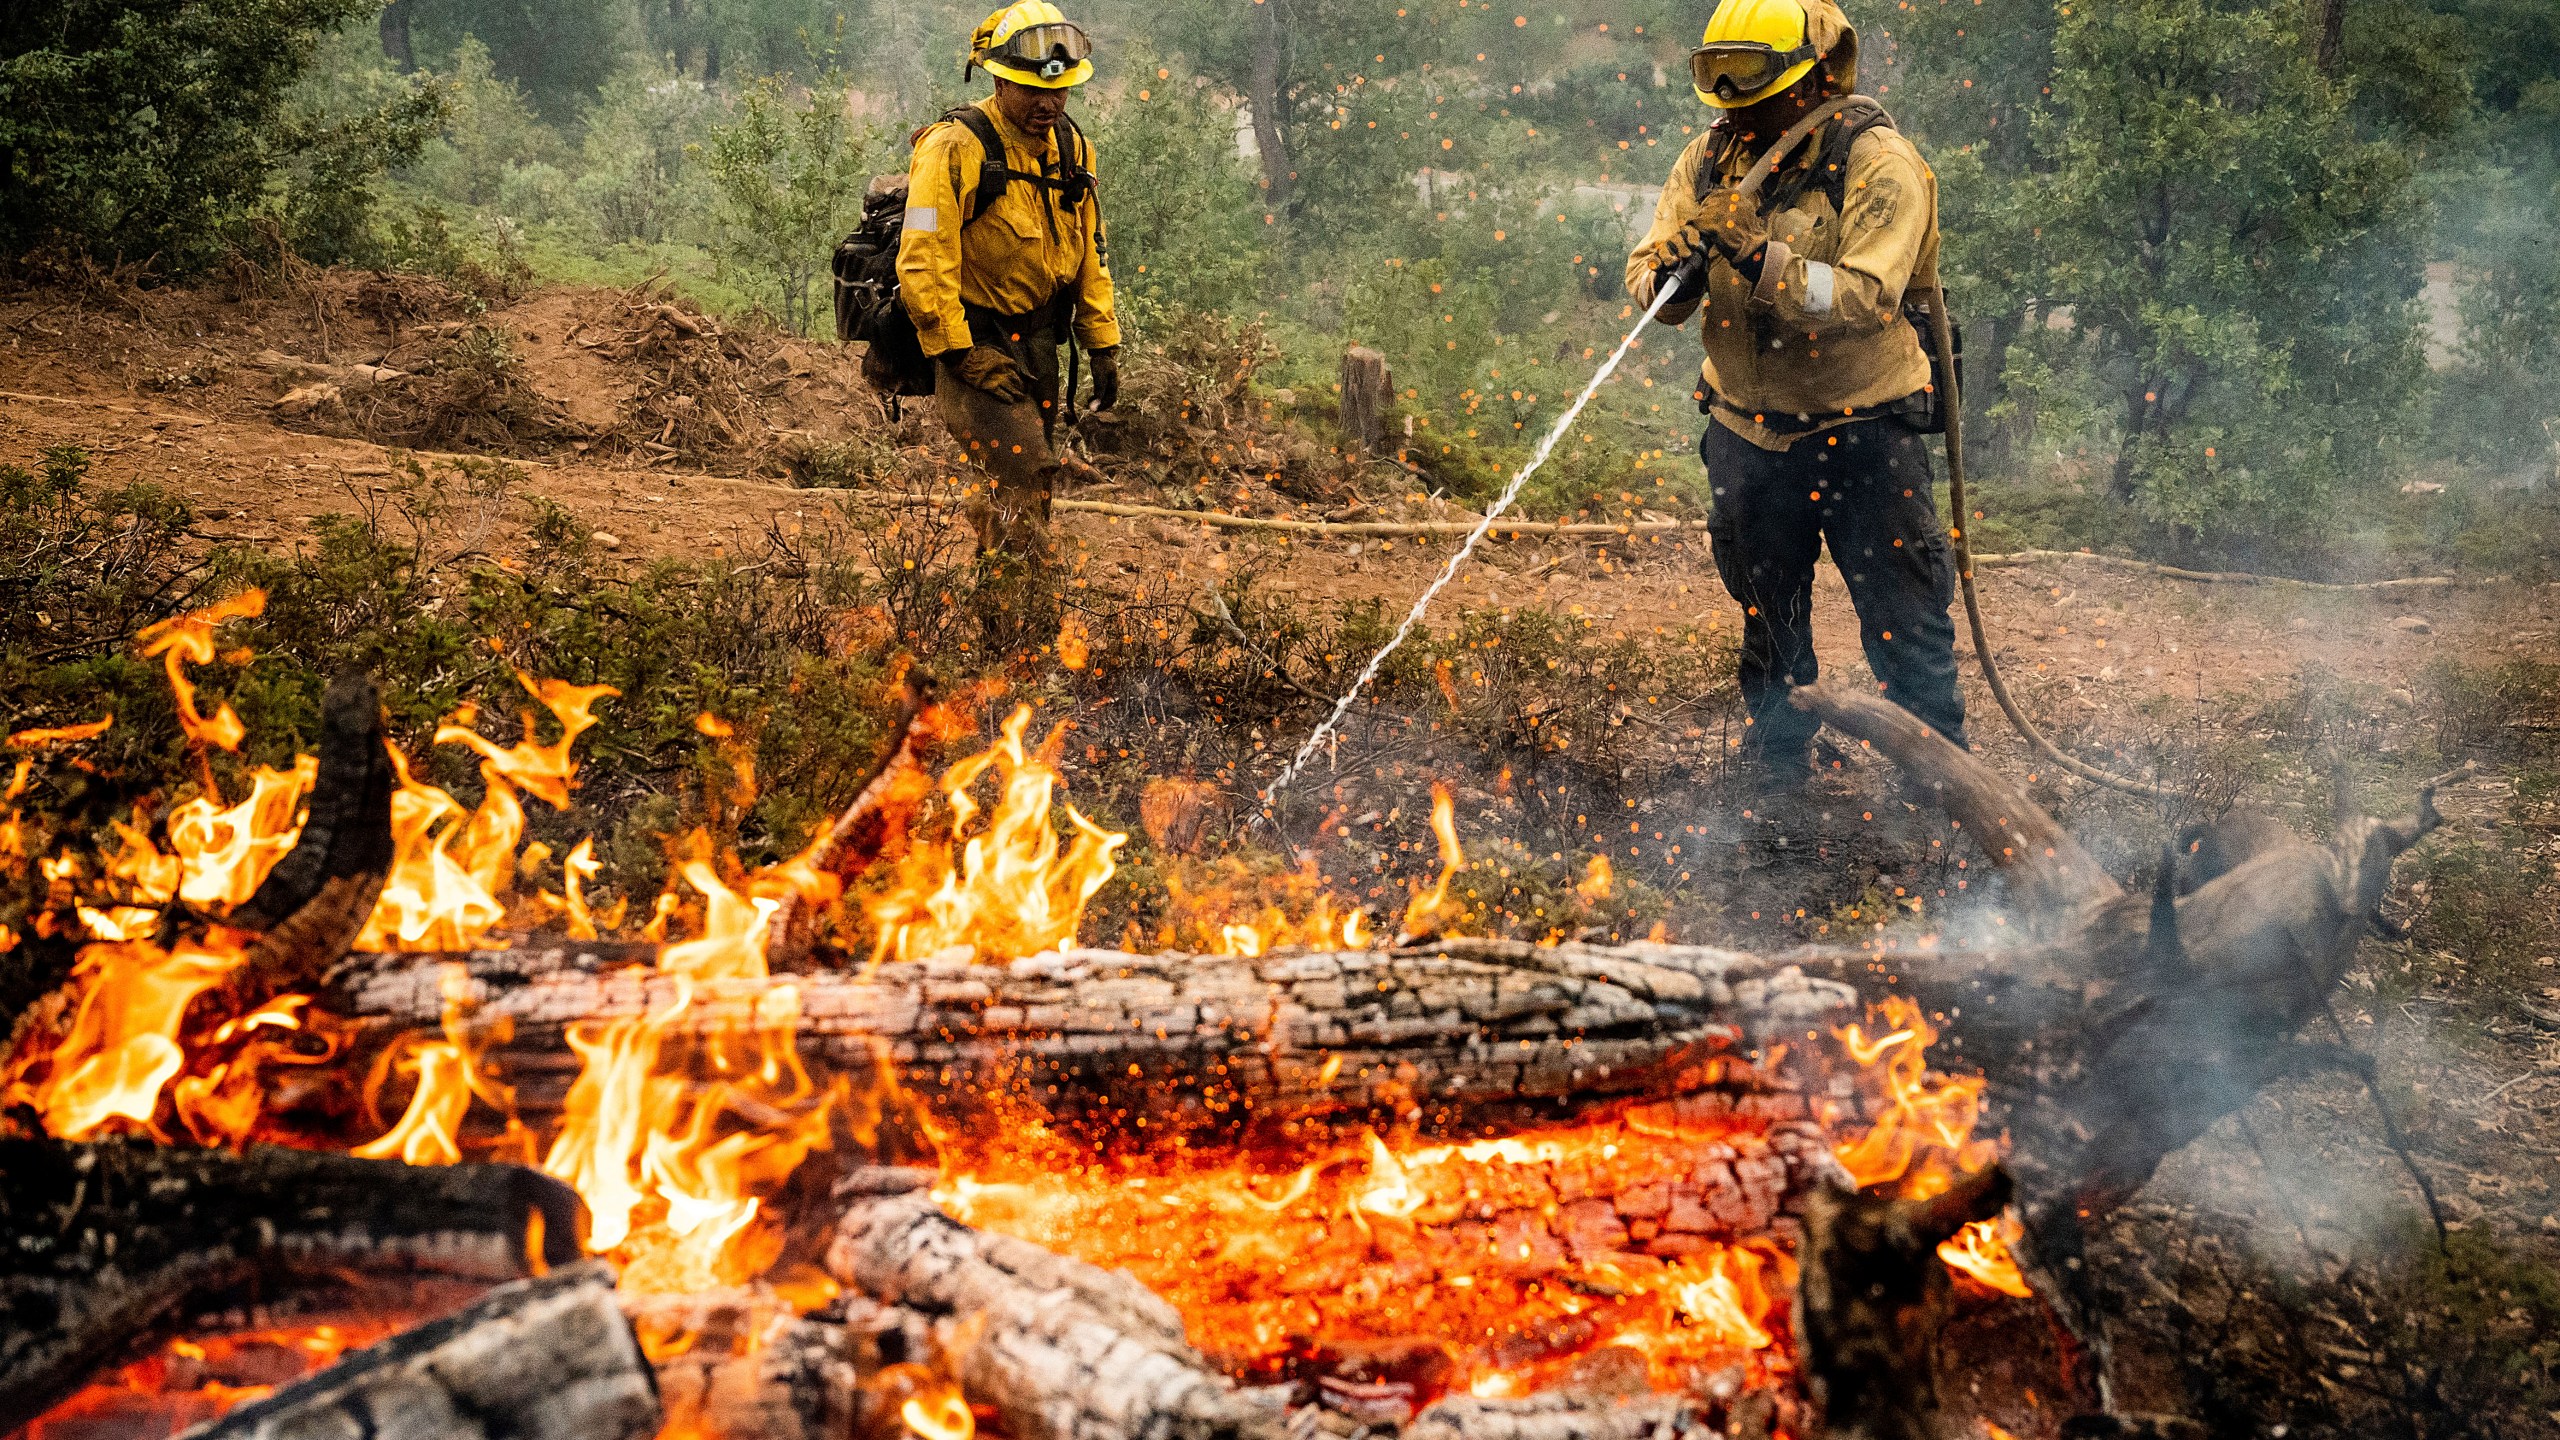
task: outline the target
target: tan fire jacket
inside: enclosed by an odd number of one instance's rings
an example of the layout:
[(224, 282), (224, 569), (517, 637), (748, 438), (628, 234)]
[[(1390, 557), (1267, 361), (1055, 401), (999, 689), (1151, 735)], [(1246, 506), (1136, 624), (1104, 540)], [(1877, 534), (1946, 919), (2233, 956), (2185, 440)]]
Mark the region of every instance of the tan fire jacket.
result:
[[(915, 144), (910, 166), (908, 204), (897, 265), (901, 292), (928, 356), (974, 344), (963, 302), (1009, 316), (1038, 311), (1064, 290), (1075, 295), (1075, 336), (1086, 349), (1110, 348), (1120, 342), (1098, 195), (1090, 191), (1070, 209), (1047, 187), (1018, 182), (1008, 185), (988, 215), (971, 223), (984, 157), (978, 140), (956, 120), (928, 126)], [(1062, 169), (1055, 135), (1027, 138), (1006, 121), (991, 95), (975, 107), (991, 117), (1012, 171), (1058, 175)], [(1092, 147), (1087, 140), (1080, 163), (1093, 170)]]
[[(1915, 330), (1899, 312), (1906, 288), (1935, 280), (1939, 242), (1935, 177), (1907, 138), (1882, 125), (1859, 134), (1850, 150), (1842, 211), (1835, 211), (1823, 184), (1811, 182), (1793, 202), (1765, 214), (1771, 243), (1757, 287), (1719, 257), (1710, 263), (1706, 293), (1698, 304), (1676, 298), (1658, 318), (1676, 326), (1700, 316), (1705, 352), (1701, 373), (1717, 421), (1766, 450), (1785, 450), (1795, 441), (1917, 392), (1929, 381), (1929, 365)], [(1695, 180), (1702, 164), (1727, 186), (1743, 176), (1754, 157), (1712, 129), (1686, 147), (1665, 183), (1650, 230), (1627, 262), (1626, 285), (1639, 304), (1650, 305), (1666, 242), (1700, 213)], [(1798, 150), (1794, 165), (1812, 166), (1823, 144), (1819, 131)], [(1761, 193), (1782, 195), (1783, 168)]]

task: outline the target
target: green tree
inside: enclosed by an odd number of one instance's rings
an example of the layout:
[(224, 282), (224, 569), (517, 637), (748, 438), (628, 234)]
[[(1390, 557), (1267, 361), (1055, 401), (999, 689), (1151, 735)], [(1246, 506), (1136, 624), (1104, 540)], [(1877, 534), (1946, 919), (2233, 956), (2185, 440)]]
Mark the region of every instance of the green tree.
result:
[(24, 0), (0, 9), (0, 153), (7, 181), (0, 185), (0, 250), (13, 255), (48, 241), (68, 242), (101, 256), (191, 266), (220, 253), (297, 162), (311, 183), (341, 192), (304, 195), (309, 232), (345, 232), (348, 190), (424, 139), (441, 102), (431, 89), (409, 87), (366, 115), (323, 116), (294, 107), (291, 94), (322, 37), (377, 10), (378, 0)]
[(569, 122), (625, 60), (635, 39), (626, 0), (397, 0), (394, 9), (408, 11), (405, 32), (417, 65), (450, 70), (466, 36), (485, 45), (494, 74), (516, 83), (544, 117), (556, 123)]
[(2504, 466), (2523, 464), (2534, 480), (2560, 480), (2560, 252), (2550, 240), (2560, 222), (2560, 186), (2534, 198), (2513, 182), (2473, 188), (2487, 216), (2475, 226), (2468, 252), (2477, 267), (2461, 303), (2463, 325), (2439, 430), (2452, 453), (2482, 463)]
[(701, 82), (641, 69), (614, 76), (583, 116), (578, 174), (571, 190), (598, 238), (607, 244), (660, 242), (692, 226), (702, 207), (696, 157), (718, 122), (720, 102)]
[(2114, 438), (2111, 493), (2176, 527), (2244, 535), (2316, 525), (2343, 481), (2371, 471), (2376, 440), (2394, 432), (2426, 385), (2416, 312), (2426, 215), (2404, 150), (2355, 137), (2343, 91), (2320, 75), (2304, 43), (2300, 5), (2207, 0), (2120, 0), (2069, 6), (2056, 37), (2055, 111), (2039, 138), (2046, 171), (2016, 192), (2014, 227), (2034, 238), (2040, 310), (2068, 323), (2031, 326), (2025, 340), (2079, 366), (2106, 398)]
[(1267, 231), (1254, 204), (1254, 181), (1236, 152), (1234, 113), (1211, 96), (1205, 85), (1140, 50), (1120, 61), (1131, 77), (1121, 81), (1117, 98), (1084, 115), (1096, 148), (1099, 186), (1113, 271), (1118, 288), (1145, 305), (1252, 313), (1259, 276), (1268, 258)]
[(739, 93), (734, 121), (713, 131), (705, 149), (715, 201), (716, 252), (774, 295), (782, 323), (797, 334), (816, 334), (818, 314), (817, 278), (826, 271), (834, 245), (858, 214), (876, 137), (849, 119), (842, 76), (830, 73), (811, 89), (797, 89), (786, 76), (764, 76)]
[(449, 111), (439, 136), (423, 148), (409, 176), (442, 199), (465, 206), (495, 205), (510, 174), (525, 166), (557, 163), (566, 156), (560, 136), (543, 122), (516, 84), (497, 75), (489, 51), (474, 38), (467, 36), (456, 52)]

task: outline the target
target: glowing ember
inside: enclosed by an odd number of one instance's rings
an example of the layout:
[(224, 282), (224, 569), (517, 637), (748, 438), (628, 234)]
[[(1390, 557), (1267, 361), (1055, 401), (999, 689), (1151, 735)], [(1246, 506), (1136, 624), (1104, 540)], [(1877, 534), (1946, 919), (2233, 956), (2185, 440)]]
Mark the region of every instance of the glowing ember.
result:
[(1682, 1122), (1664, 1105), (1610, 1120), (1464, 1143), (1393, 1143), (1373, 1134), (1283, 1173), (1204, 1157), (1112, 1164), (1039, 1150), (1016, 1135), (1003, 1156), (950, 1166), (935, 1198), (956, 1217), (1135, 1275), (1184, 1314), (1193, 1342), (1240, 1376), (1305, 1378), (1385, 1365), (1419, 1388), (1417, 1406), (1449, 1388), (1490, 1395), (1526, 1393), (1615, 1353), (1665, 1389), (1739, 1361), (1764, 1376), (1788, 1364), (1774, 1341), (1782, 1326), (1775, 1274), (1789, 1264), (1768, 1240), (1740, 1237), (1691, 1198), (1699, 1175), (1780, 1174), (1757, 1125), (1731, 1116)]

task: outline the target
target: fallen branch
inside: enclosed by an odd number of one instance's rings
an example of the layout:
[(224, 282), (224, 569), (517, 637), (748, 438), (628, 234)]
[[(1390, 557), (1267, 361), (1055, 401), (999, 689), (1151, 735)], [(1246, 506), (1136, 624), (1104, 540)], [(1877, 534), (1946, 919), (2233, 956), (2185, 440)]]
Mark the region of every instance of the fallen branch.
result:
[[(1227, 529), (1275, 531), (1338, 537), (1408, 537), (1441, 536), (1462, 538), (1473, 531), (1479, 520), (1390, 522), (1386, 521), (1313, 521), (1283, 518), (1241, 516), (1219, 511), (1186, 511), (1163, 507), (1060, 498), (1052, 502), (1052, 510), (1100, 514), (1125, 518), (1159, 518)], [(1706, 530), (1708, 522), (1672, 520), (1605, 523), (1507, 521), (1498, 521), (1485, 538), (1520, 538), (1524, 536), (1613, 537)]]
[(1972, 557), (1975, 568), (2006, 568), (2050, 562), (2074, 562), (2198, 583), (2280, 587), (2332, 592), (2382, 592), (2451, 588), (2459, 582), (2452, 576), (2409, 577), (2369, 582), (2322, 582), (2244, 572), (2199, 571), (2094, 552), (2033, 549), (2001, 554), (1979, 554)]

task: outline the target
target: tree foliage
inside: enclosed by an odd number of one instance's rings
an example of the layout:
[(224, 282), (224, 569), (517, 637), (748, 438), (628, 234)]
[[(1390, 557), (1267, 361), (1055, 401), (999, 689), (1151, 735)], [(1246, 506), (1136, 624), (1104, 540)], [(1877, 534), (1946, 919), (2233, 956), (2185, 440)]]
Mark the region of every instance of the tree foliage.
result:
[(817, 278), (826, 272), (834, 244), (858, 215), (875, 145), (875, 135), (848, 119), (841, 76), (823, 76), (812, 90), (800, 91), (781, 76), (764, 77), (741, 91), (733, 121), (714, 130), (706, 147), (707, 167), (718, 205), (715, 214), (720, 254), (754, 275), (776, 300), (779, 319), (796, 333), (815, 334), (818, 314)]
[(2370, 437), (2395, 431), (2425, 380), (2416, 311), (2426, 217), (2404, 149), (2355, 136), (2342, 91), (2320, 75), (2302, 41), (2299, 7), (2206, 0), (2120, 0), (2120, 4), (2067, 6), (2056, 39), (2053, 106), (2040, 125), (2037, 152), (2048, 168), (2012, 191), (2009, 225), (2026, 235), (2024, 276), (2048, 322), (2025, 335), (2057, 373), (2085, 375), (2112, 430), (2111, 493), (2190, 531), (2210, 523), (2303, 526), (2374, 458)]
[(272, 209), (287, 169), (298, 169), (301, 187), (281, 201), (286, 220), (324, 249), (350, 232), (365, 181), (388, 161), (413, 154), (441, 113), (442, 97), (432, 86), (411, 86), (362, 115), (325, 115), (295, 105), (291, 96), (323, 35), (376, 9), (372, 0), (24, 0), (0, 10), (0, 154), (6, 157), (7, 183), (0, 186), (0, 249), (14, 255), (44, 243), (65, 243), (103, 257), (185, 267), (218, 254), (253, 213)]

